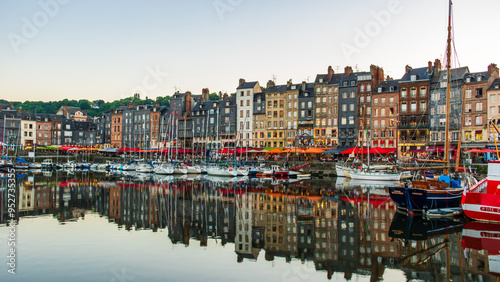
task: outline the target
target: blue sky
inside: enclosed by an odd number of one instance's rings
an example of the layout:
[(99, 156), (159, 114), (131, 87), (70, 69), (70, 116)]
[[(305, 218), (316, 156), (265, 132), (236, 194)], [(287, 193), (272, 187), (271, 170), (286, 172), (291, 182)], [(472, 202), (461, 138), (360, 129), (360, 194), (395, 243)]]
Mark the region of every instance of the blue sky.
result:
[[(198, 94), (205, 86), (212, 91), (234, 92), (240, 77), (250, 81), (258, 80), (263, 85), (274, 76), (281, 85), (290, 79), (297, 83), (307, 80), (313, 81), (316, 74), (325, 73), (329, 64), (341, 72), (347, 64), (366, 72), (372, 63), (383, 67), (387, 74), (395, 78), (401, 78), (406, 64), (416, 67), (425, 67), (428, 61), (443, 57), (446, 44), (447, 0), (406, 0), (312, 1), (210, 0), (178, 1), (143, 1), (51, 0), (29, 1), (5, 0), (0, 3), (0, 98), (19, 101), (29, 100), (90, 99), (103, 99), (107, 101), (128, 97), (138, 90), (143, 98), (172, 95), (175, 87)], [(457, 1), (454, 5), (456, 47), (461, 66), (469, 66), (471, 71), (484, 71), (489, 63), (500, 63), (498, 52), (499, 39), (494, 36), (500, 2), (491, 0)]]

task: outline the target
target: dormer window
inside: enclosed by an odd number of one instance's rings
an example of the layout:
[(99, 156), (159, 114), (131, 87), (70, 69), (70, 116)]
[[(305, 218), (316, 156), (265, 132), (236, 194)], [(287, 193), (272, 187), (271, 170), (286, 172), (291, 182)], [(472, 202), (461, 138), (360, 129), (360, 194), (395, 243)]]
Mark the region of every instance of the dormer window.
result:
[(378, 93), (381, 93), (382, 91), (382, 87), (379, 87), (378, 89)]
[(394, 86), (390, 86), (390, 91), (394, 91)]
[(216, 103), (213, 103), (213, 107), (216, 107)]
[(296, 86), (294, 85), (292, 85), (291, 88), (292, 90), (296, 90)]
[(482, 76), (478, 76), (477, 79), (477, 81), (481, 81), (482, 80)]
[(444, 74), (442, 78), (444, 80), (448, 78), (447, 75), (448, 74)]
[(303, 94), (305, 95), (303, 96), (308, 97), (308, 93), (307, 92)]
[(499, 89), (499, 85), (495, 85), (494, 87), (495, 89)]
[(323, 78), (320, 78), (319, 81), (319, 83), (323, 83)]
[(410, 76), (410, 80), (412, 81), (416, 81), (417, 77), (414, 73), (413, 75)]
[(466, 80), (467, 83), (470, 83), (471, 82), (471, 78), (469, 77), (467, 77)]

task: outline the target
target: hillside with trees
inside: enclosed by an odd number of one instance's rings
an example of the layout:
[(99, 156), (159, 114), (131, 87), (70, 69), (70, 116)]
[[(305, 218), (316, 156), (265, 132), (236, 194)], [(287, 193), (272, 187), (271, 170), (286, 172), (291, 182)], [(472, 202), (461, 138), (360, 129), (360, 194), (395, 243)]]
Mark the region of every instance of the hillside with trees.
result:
[[(59, 101), (41, 102), (43, 101), (29, 101), (19, 102), (0, 99), (0, 104), (8, 104), (13, 103), (13, 107), (17, 109), (17, 108), (21, 107), (23, 111), (34, 113), (55, 114), (60, 107), (65, 105), (74, 107), (78, 107), (83, 110), (87, 110), (87, 115), (94, 117), (110, 111), (124, 105), (131, 103), (135, 105), (142, 104), (153, 104), (157, 102), (162, 106), (170, 107), (170, 102), (171, 96), (158, 97), (154, 100), (147, 97), (145, 99), (141, 99), (140, 94), (137, 93), (133, 96), (109, 102), (106, 102), (102, 100), (98, 100), (90, 101), (85, 99), (75, 100), (64, 99)], [(222, 92), (209, 94), (210, 100), (219, 100)]]

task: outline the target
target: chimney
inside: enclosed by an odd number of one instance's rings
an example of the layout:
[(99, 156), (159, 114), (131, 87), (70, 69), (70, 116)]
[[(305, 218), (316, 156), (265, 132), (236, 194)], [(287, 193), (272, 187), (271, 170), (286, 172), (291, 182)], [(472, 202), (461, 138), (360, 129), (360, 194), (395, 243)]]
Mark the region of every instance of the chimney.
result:
[(240, 85), (246, 82), (245, 79), (241, 78), (239, 80), (239, 85)]
[(287, 87), (290, 87), (292, 83), (292, 79), (289, 79), (287, 82)]
[(441, 64), (440, 60), (439, 59), (435, 59), (434, 64), (434, 68), (440, 70), (441, 70), (442, 65)]
[(10, 108), (12, 111), (13, 107), (13, 102), (10, 102)]
[(19, 107), (17, 110), (17, 111), (20, 115), (22, 112), (22, 108)]
[(186, 113), (191, 111), (192, 107), (192, 95), (190, 91), (188, 91), (184, 94), (186, 95), (185, 98), (185, 111)]
[(353, 73), (352, 67), (350, 66), (346, 66), (344, 70), (344, 76), (347, 76), (351, 74), (352, 73)]
[(0, 112), (2, 112), (2, 106), (0, 104)]
[(203, 88), (202, 91), (202, 101), (209, 101), (209, 89), (207, 88)]
[(412, 71), (412, 67), (408, 65), (406, 65), (405, 68), (405, 73), (408, 73), (411, 69)]
[(491, 76), (498, 77), (499, 73), (499, 68), (496, 66), (498, 65), (493, 63), (488, 66), (488, 76)]
[(267, 89), (268, 89), (275, 86), (275, 85), (274, 81), (270, 80), (267, 82)]
[(154, 103), (155, 107), (159, 107), (160, 105), (160, 103), (158, 102), (156, 102)]
[(134, 103), (130, 102), (128, 104), (128, 109), (132, 108), (134, 105)]
[(332, 66), (329, 66), (327, 71), (328, 77), (328, 82), (330, 81), (333, 74), (334, 74), (334, 70), (333, 70)]
[(63, 115), (65, 118), (69, 118), (68, 113), (68, 107), (69, 106), (65, 105), (63, 107)]
[(304, 81), (302, 81), (302, 91), (305, 91), (307, 86), (306, 82)]
[(87, 116), (87, 110), (85, 108), (84, 112), (84, 116)]
[(372, 64), (370, 67), (370, 71), (372, 75), (372, 87), (374, 88), (384, 81), (384, 72), (383, 68), (380, 67)]
[(226, 99), (230, 96), (226, 93), (224, 93), (223, 98), (224, 101)]
[(430, 61), (428, 61), (428, 72), (429, 74), (433, 72), (432, 71), (433, 63)]

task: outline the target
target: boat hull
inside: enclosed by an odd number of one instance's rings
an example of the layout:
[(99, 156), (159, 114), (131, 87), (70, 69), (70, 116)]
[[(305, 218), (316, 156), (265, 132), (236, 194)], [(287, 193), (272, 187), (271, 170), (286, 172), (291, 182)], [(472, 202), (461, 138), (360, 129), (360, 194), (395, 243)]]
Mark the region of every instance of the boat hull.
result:
[(463, 189), (443, 190), (430, 190), (402, 187), (389, 187), (389, 194), (399, 209), (408, 210), (412, 210), (415, 212), (420, 212), (431, 209), (438, 209), (459, 207), (461, 203), (462, 193)]
[(351, 172), (350, 175), (351, 179), (356, 180), (366, 180), (385, 181), (399, 181), (401, 178), (401, 173), (384, 173), (358, 172)]
[(498, 185), (500, 185), (500, 181), (492, 181), (487, 179), (483, 179), (462, 196), (462, 207), (465, 215), (470, 218), (476, 220), (488, 222), (496, 222), (500, 223), (500, 196), (495, 193), (483, 192), (483, 190), (488, 190), (497, 189)]

